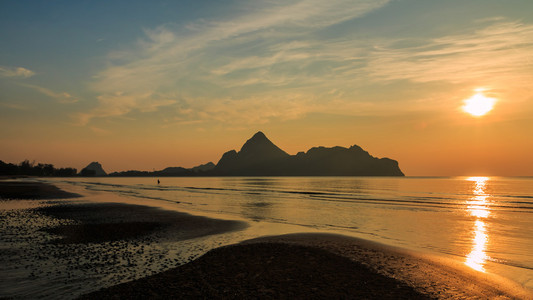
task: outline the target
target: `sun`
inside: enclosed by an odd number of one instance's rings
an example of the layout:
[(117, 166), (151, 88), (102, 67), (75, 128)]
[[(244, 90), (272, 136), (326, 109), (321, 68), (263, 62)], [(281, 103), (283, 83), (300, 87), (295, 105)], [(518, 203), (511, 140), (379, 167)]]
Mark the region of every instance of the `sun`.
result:
[(473, 116), (478, 117), (482, 116), (486, 114), (492, 110), (497, 99), (488, 97), (483, 94), (483, 89), (477, 89), (476, 91), (477, 93), (472, 96), (464, 101), (464, 105), (462, 107), (463, 111)]

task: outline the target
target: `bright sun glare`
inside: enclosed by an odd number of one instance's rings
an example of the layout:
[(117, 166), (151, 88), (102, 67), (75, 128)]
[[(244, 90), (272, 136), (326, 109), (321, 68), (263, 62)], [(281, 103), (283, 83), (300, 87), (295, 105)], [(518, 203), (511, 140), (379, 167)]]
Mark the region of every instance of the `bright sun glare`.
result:
[(478, 117), (482, 116), (486, 114), (493, 109), (496, 99), (485, 96), (482, 89), (478, 89), (474, 95), (464, 101), (465, 105), (461, 107), (465, 112), (470, 114), (473, 116)]

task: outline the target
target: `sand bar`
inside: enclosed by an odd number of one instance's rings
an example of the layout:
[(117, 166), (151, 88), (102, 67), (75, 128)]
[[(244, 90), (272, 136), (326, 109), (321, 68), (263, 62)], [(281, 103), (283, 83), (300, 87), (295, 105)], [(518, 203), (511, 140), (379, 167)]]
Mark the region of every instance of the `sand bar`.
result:
[(330, 234), (303, 233), (278, 236), (263, 237), (212, 250), (195, 261), (159, 274), (111, 287), (83, 296), (82, 299), (163, 298), (235, 298), (302, 299), (346, 298), (367, 299), (533, 299), (531, 291), (505, 279), (472, 270), (459, 264), (360, 239)]
[(373, 271), (398, 280), (412, 287), (418, 292), (432, 298), (443, 299), (533, 299), (533, 292), (519, 284), (496, 275), (477, 271), (470, 268), (459, 261), (447, 258), (390, 246), (366, 240), (334, 234), (301, 233), (278, 236), (263, 237), (243, 242), (246, 243), (283, 243), (309, 246), (325, 250), (350, 259), (366, 266)]
[(193, 298), (216, 299), (333, 299), (346, 298), (385, 299), (429, 299), (425, 295), (418, 293), (414, 289), (399, 281), (372, 271), (368, 268), (345, 257), (314, 247), (283, 243), (255, 243), (229, 246), (215, 249), (193, 262), (159, 274), (131, 282), (122, 284), (83, 296), (82, 299), (130, 299), (153, 298), (163, 299), (178, 298), (188, 299)]
[(190, 215), (190, 214), (164, 210), (148, 206), (118, 203), (82, 203), (80, 204), (65, 204), (43, 207), (37, 210), (40, 212), (58, 219), (66, 219), (73, 220), (75, 224), (62, 225), (45, 229), (48, 232), (61, 236), (60, 243), (97, 243), (138, 238), (142, 236), (154, 233), (168, 241), (179, 241), (236, 230), (246, 229), (246, 223), (228, 220), (220, 220)]

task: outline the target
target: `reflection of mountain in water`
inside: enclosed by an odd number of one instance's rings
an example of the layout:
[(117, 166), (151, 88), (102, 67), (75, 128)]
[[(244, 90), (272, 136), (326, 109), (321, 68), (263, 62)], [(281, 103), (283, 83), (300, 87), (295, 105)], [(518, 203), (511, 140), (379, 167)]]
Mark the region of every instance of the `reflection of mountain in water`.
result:
[(349, 148), (339, 147), (326, 148), (322, 147), (316, 147), (309, 150), (305, 153), (301, 152), (291, 156), (272, 143), (262, 132), (258, 132), (244, 144), (239, 152), (232, 150), (225, 153), (212, 171), (212, 175), (249, 176), (400, 176), (404, 175), (399, 168), (397, 161), (386, 158), (375, 158), (360, 147), (355, 145)]

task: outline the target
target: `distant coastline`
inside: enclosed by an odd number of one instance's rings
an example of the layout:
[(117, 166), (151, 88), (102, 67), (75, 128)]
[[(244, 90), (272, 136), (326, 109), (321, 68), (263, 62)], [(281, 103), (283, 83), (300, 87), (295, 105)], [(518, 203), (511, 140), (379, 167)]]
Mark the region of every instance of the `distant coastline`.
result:
[(0, 175), (58, 176), (63, 177), (75, 176), (88, 177), (184, 177), (207, 176), (405, 176), (401, 170), (397, 161), (389, 158), (378, 158), (371, 155), (361, 147), (354, 145), (348, 148), (338, 146), (329, 148), (325, 147), (314, 147), (305, 152), (300, 152), (295, 155), (290, 155), (278, 147), (268, 139), (264, 133), (258, 131), (241, 147), (240, 151), (232, 150), (223, 154), (217, 164), (210, 162), (192, 168), (176, 167), (170, 167), (156, 171), (148, 171), (132, 170), (109, 173), (105, 172), (103, 166), (97, 162), (92, 162), (78, 173), (74, 168), (55, 169), (51, 164), (34, 164), (26, 160), (18, 165), (4, 163), (0, 160)]

